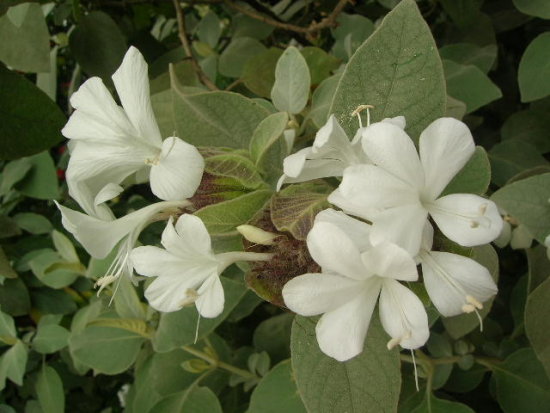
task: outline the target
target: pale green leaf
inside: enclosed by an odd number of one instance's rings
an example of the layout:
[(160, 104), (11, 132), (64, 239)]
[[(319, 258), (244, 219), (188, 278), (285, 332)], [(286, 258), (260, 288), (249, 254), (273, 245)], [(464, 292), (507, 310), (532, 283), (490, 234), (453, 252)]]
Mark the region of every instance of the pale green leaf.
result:
[(152, 413), (178, 412), (193, 413), (202, 413), (206, 412), (211, 413), (222, 413), (222, 408), (215, 394), (208, 387), (194, 387), (190, 389), (168, 396), (157, 403), (150, 411)]
[(324, 80), (314, 91), (312, 97), (312, 103), (311, 108), (307, 116), (307, 118), (312, 120), (313, 124), (318, 128), (321, 128), (326, 122), (329, 116), (329, 112), (333, 97), (339, 82), (341, 76), (339, 73)]
[(275, 68), (278, 60), (283, 52), (281, 49), (275, 48), (270, 48), (264, 52), (248, 60), (243, 70), (242, 79), (246, 87), (255, 94), (261, 97), (270, 98), (272, 89), (275, 81)]
[(550, 204), (548, 201), (550, 198), (550, 173), (545, 173), (514, 182), (505, 186), (493, 194), (491, 198), (496, 204), (510, 215), (517, 219), (521, 224), (525, 225), (534, 237), (543, 245), (546, 236), (550, 233)]
[(128, 277), (121, 277), (117, 282), (119, 282), (116, 293), (114, 296), (114, 306), (119, 316), (124, 319), (146, 319), (145, 309), (137, 294), (134, 286)]
[(53, 227), (49, 220), (45, 216), (34, 213), (26, 212), (21, 212), (23, 213), (16, 214), (13, 218), (19, 227), (32, 234), (45, 234), (51, 231)]
[(396, 349), (389, 351), (386, 346), (388, 338), (376, 316), (371, 320), (363, 353), (345, 362), (339, 362), (322, 353), (316, 340), (314, 320), (297, 316), (293, 325), (291, 347), (293, 368), (299, 392), (308, 411), (317, 413), (354, 412), (369, 413), (396, 412), (401, 385), (401, 378), (399, 354)]
[(311, 84), (314, 86), (320, 84), (323, 80), (331, 75), (332, 71), (336, 70), (340, 65), (340, 60), (317, 47), (306, 47), (300, 50), (300, 52), (305, 59), (308, 66), (311, 77)]
[(201, 19), (196, 28), (197, 35), (200, 41), (207, 43), (210, 47), (215, 48), (217, 44), (221, 34), (222, 29), (220, 21), (216, 14), (210, 11)]
[(72, 243), (65, 235), (55, 229), (52, 233), (52, 239), (55, 247), (57, 251), (61, 256), (65, 260), (72, 263), (76, 263), (80, 262), (79, 258), (74, 247)]
[(0, 311), (0, 342), (5, 344), (12, 345), (17, 341), (17, 335), (15, 326), (13, 318), (9, 315), (5, 313)]
[(63, 384), (55, 369), (46, 365), (44, 365), (38, 375), (35, 388), (39, 403), (43, 413), (59, 413), (64, 411), (65, 405), (65, 397), (63, 389)]
[(49, 324), (45, 325), (40, 325), (34, 338), (32, 343), (33, 349), (42, 354), (50, 354), (58, 351), (68, 345), (69, 331), (63, 327), (55, 324)]
[(379, 121), (386, 117), (405, 116), (409, 134), (416, 139), (425, 127), (445, 113), (446, 96), (442, 66), (430, 29), (422, 17), (415, 2), (411, 0), (404, 0), (388, 14), (375, 32), (357, 50), (350, 60), (342, 76), (333, 99), (329, 113), (335, 114), (349, 136), (354, 136), (357, 128), (357, 120), (351, 113), (360, 105), (369, 104), (375, 107), (371, 112), (373, 121)]
[(304, 108), (309, 98), (309, 91), (311, 83), (311, 79), (309, 69), (306, 61), (300, 52), (296, 48), (291, 46), (285, 50), (277, 62), (275, 73), (275, 82), (271, 91), (271, 96), (274, 106), (279, 110), (294, 114), (300, 113)]
[(545, 32), (536, 37), (529, 45), (522, 56), (519, 66), (518, 73), (518, 79), (522, 102), (528, 102), (540, 99), (550, 94), (550, 83), (548, 80), (550, 77), (550, 32)]
[(27, 158), (22, 158), (10, 162), (5, 165), (2, 170), (0, 186), (0, 195), (6, 195), (12, 188), (16, 183), (22, 180), (32, 167), (31, 161)]
[(22, 341), (18, 340), (15, 344), (5, 352), (4, 352), (0, 358), (0, 389), (3, 389), (3, 382), (4, 378), (8, 378), (14, 383), (20, 386), (23, 384), (23, 378), (27, 364), (28, 354), (28, 350), (25, 344)]
[(260, 54), (267, 50), (265, 46), (256, 39), (248, 37), (239, 37), (232, 40), (232, 41), (224, 50), (220, 56), (219, 63), (219, 70), (222, 75), (235, 78), (241, 77), (246, 64), (251, 58)]
[(45, 151), (27, 158), (31, 161), (32, 167), (29, 173), (16, 185), (16, 189), (26, 196), (33, 198), (46, 200), (57, 199), (59, 196), (59, 189), (55, 166), (52, 158), (49, 153)]

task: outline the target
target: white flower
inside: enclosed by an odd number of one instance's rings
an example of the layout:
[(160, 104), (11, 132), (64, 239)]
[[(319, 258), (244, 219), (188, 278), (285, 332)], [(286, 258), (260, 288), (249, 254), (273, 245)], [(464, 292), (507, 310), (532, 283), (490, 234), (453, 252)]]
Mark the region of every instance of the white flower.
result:
[(196, 216), (184, 214), (177, 220), (175, 227), (171, 218), (163, 232), (161, 242), (165, 249), (151, 246), (136, 247), (131, 254), (131, 260), (137, 272), (142, 275), (158, 277), (146, 288), (145, 295), (151, 306), (159, 311), (166, 312), (176, 311), (187, 305), (195, 303), (197, 309), (201, 316), (207, 318), (213, 318), (222, 313), (224, 305), (224, 292), (219, 276), (230, 265), (238, 261), (246, 261), (267, 260), (271, 258), (271, 254), (266, 254), (246, 252), (231, 252), (215, 254), (212, 250), (210, 237), (203, 222)]
[(149, 92), (147, 65), (139, 51), (131, 46), (126, 54), (122, 63), (112, 77), (123, 108), (117, 105), (100, 78), (94, 77), (87, 80), (71, 98), (71, 103), (75, 110), (62, 132), (71, 141), (69, 145), (71, 153), (67, 174), (70, 195), (75, 199), (88, 214), (98, 216), (97, 205), (101, 203), (95, 198), (108, 184), (119, 184), (132, 174), (142, 175), (148, 173), (152, 192), (159, 198), (165, 200), (178, 200), (191, 197), (199, 185), (204, 167), (204, 160), (196, 148), (176, 137), (168, 137), (163, 141), (153, 113)]
[(105, 220), (69, 209), (56, 203), (62, 214), (62, 224), (83, 246), (92, 257), (100, 259), (105, 257), (118, 245), (118, 250), (116, 256), (106, 274), (102, 279), (98, 280), (98, 285), (102, 288), (114, 281), (122, 274), (132, 275), (132, 267), (129, 256), (141, 231), (161, 213), (165, 215), (177, 212), (181, 208), (190, 205), (189, 201), (166, 201), (153, 204), (133, 212), (119, 219)]
[(498, 289), (487, 268), (470, 258), (447, 252), (431, 251), (433, 239), (433, 228), (430, 224), (426, 223), (419, 257), (422, 269), (424, 284), (433, 304), (442, 315), (446, 317), (455, 316), (464, 313), (476, 312), (481, 321), (478, 311), (483, 308), (483, 302), (487, 301), (497, 293)]
[(373, 222), (371, 240), (374, 244), (386, 240), (397, 243), (415, 256), (419, 251), (423, 227), (429, 214), (448, 238), (464, 246), (473, 246), (488, 243), (500, 234), (503, 222), (493, 201), (471, 194), (454, 194), (438, 197), (454, 176), (461, 170), (475, 150), (473, 139), (466, 125), (452, 118), (441, 118), (429, 125), (420, 135), (419, 156), (412, 141), (401, 128), (386, 122), (370, 125), (363, 133), (363, 148), (374, 165), (357, 165), (349, 167), (344, 171), (342, 183), (329, 197), (329, 201), (349, 213)]
[[(380, 295), (379, 312), (383, 327), (392, 338), (388, 343), (388, 349), (397, 345), (409, 349), (418, 348), (425, 343), (429, 335), (427, 316), (423, 305), (416, 295), (398, 281), (416, 281), (418, 276), (415, 262), (406, 251), (394, 244), (382, 243), (374, 247), (368, 246), (369, 225), (333, 211), (320, 214), (307, 238), (307, 243), (311, 256), (323, 268), (320, 274), (304, 274), (289, 281), (284, 287), (282, 292), (285, 303), (292, 311), (305, 316), (323, 314), (316, 327), (317, 339), (322, 352), (340, 361), (345, 361), (361, 353), (373, 310)], [(348, 229), (352, 229), (349, 237), (347, 233)]]

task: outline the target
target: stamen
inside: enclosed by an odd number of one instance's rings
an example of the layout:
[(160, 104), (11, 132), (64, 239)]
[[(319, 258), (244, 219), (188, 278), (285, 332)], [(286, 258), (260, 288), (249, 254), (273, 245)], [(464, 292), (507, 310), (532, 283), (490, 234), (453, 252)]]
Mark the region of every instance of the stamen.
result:
[(395, 346), (400, 345), (403, 341), (408, 339), (411, 338), (411, 331), (407, 331), (403, 336), (397, 338), (393, 338), (387, 343), (387, 347), (389, 351), (390, 350), (393, 349)]
[(464, 304), (462, 307), (462, 311), (465, 313), (471, 313), (477, 310), (476, 309), (472, 304)]
[(472, 296), (471, 295), (467, 295), (466, 298), (466, 300), (468, 303), (473, 305), (479, 310), (483, 309), (483, 304)]
[(480, 224), (479, 223), (478, 221), (473, 220), (471, 221), (470, 222), (470, 227), (473, 228), (478, 228)]
[(94, 288), (100, 287), (97, 293), (97, 296), (99, 296), (102, 290), (109, 285), (115, 281), (118, 277), (118, 276), (111, 274), (110, 275), (106, 275), (98, 279), (94, 285)]
[(412, 359), (413, 363), (414, 371), (415, 382), (417, 393), (419, 390), (419, 384), (417, 367), (415, 357), (414, 350), (412, 349), (410, 349)]
[(370, 113), (369, 109), (373, 109), (375, 107), (371, 105), (360, 105), (352, 112), (351, 116), (358, 116), (359, 128), (363, 128), (362, 120), (360, 114), (363, 110), (367, 110), (367, 126), (370, 126)]
[(182, 302), (180, 303), (180, 307), (183, 307), (191, 305), (195, 303), (195, 302), (199, 297), (199, 295), (197, 291), (193, 289), (189, 288), (184, 292), (186, 296)]

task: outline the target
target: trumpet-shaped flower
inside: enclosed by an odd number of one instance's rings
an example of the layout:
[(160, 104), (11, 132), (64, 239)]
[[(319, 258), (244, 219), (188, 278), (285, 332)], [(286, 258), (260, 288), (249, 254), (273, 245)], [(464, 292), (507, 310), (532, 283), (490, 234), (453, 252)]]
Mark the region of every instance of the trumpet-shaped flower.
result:
[(475, 148), (472, 136), (466, 125), (452, 118), (441, 118), (429, 125), (421, 134), (419, 144), (419, 156), (411, 139), (400, 127), (387, 123), (376, 123), (366, 128), (362, 135), (363, 148), (373, 164), (351, 166), (344, 171), (342, 183), (329, 197), (329, 201), (351, 214), (372, 221), (371, 241), (375, 244), (384, 240), (395, 242), (415, 256), (419, 251), (423, 228), (429, 214), (448, 238), (464, 246), (474, 246), (490, 242), (501, 233), (502, 220), (494, 203), (477, 195), (463, 194), (440, 195), (450, 181), (462, 168), (473, 154)]
[[(423, 305), (416, 295), (398, 281), (415, 281), (418, 276), (415, 262), (404, 249), (386, 242), (371, 247), (367, 242), (371, 226), (341, 214), (328, 212), (320, 213), (307, 238), (307, 243), (311, 256), (322, 267), (322, 272), (305, 274), (292, 279), (283, 287), (282, 295), (288, 308), (304, 316), (322, 315), (316, 327), (317, 339), (322, 352), (340, 361), (348, 360), (362, 352), (372, 314), (379, 296), (379, 313), (383, 327), (392, 338), (388, 343), (388, 349), (397, 345), (409, 349), (418, 348), (425, 343), (429, 335), (427, 316)], [(352, 233), (346, 233), (352, 227)]]
[(75, 110), (62, 132), (70, 141), (71, 155), (67, 171), (67, 178), (70, 194), (88, 214), (98, 216), (97, 206), (101, 203), (96, 197), (110, 184), (119, 184), (132, 174), (148, 174), (152, 191), (159, 198), (165, 200), (180, 200), (192, 196), (199, 185), (204, 167), (204, 160), (196, 148), (176, 137), (168, 137), (163, 141), (153, 113), (150, 98), (146, 63), (139, 51), (132, 46), (127, 52), (121, 65), (112, 78), (123, 107), (117, 105), (100, 78), (94, 77), (87, 80), (71, 98), (71, 103)]
[(447, 317), (474, 312), (479, 316), (478, 310), (483, 309), (483, 303), (495, 295), (498, 290), (487, 268), (470, 258), (447, 252), (431, 251), (433, 239), (433, 228), (430, 224), (426, 223), (423, 236), (421, 249), (419, 255), (422, 269), (424, 284), (433, 304), (442, 315)]
[(222, 313), (224, 305), (224, 291), (219, 277), (228, 266), (238, 261), (246, 261), (269, 260), (273, 255), (269, 254), (246, 252), (230, 252), (215, 254), (212, 250), (210, 237), (203, 222), (196, 216), (184, 214), (177, 221), (175, 226), (171, 218), (162, 234), (161, 244), (164, 248), (145, 246), (135, 248), (131, 254), (131, 260), (135, 269), (141, 275), (157, 277), (145, 290), (145, 296), (153, 308), (163, 312), (177, 311), (183, 307), (194, 303), (200, 315), (206, 318), (213, 318)]
[(189, 201), (166, 201), (153, 204), (133, 212), (119, 219), (105, 220), (67, 208), (56, 203), (62, 214), (62, 224), (84, 247), (91, 256), (99, 259), (104, 258), (118, 245), (118, 250), (114, 260), (104, 277), (98, 281), (98, 285), (102, 288), (114, 281), (122, 274), (132, 275), (132, 267), (129, 257), (142, 230), (157, 218), (159, 214), (165, 215), (176, 213), (179, 209), (189, 205)]

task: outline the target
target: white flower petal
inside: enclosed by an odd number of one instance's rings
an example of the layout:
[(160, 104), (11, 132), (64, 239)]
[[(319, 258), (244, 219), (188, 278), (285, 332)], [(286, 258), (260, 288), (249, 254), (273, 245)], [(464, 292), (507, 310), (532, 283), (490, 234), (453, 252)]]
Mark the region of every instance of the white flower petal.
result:
[(404, 116), (396, 116), (398, 117), (390, 118), (385, 118), (380, 122), (390, 123), (404, 130), (406, 126), (406, 120)]
[(332, 224), (324, 222), (314, 224), (307, 237), (307, 246), (312, 257), (322, 268), (323, 272), (339, 274), (354, 279), (361, 280), (371, 275), (363, 265), (359, 251), (357, 247), (349, 237), (345, 234), (343, 230)]
[(223, 312), (224, 304), (224, 291), (219, 277), (217, 274), (208, 278), (198, 290), (199, 296), (195, 303), (198, 311), (203, 318), (214, 318), (218, 316)]
[(124, 190), (119, 184), (110, 183), (103, 187), (100, 191), (96, 196), (93, 203), (97, 206), (112, 199), (116, 197)]
[(364, 343), (372, 315), (380, 290), (380, 286), (375, 278), (371, 285), (355, 298), (351, 301), (336, 309), (323, 315), (316, 326), (316, 334), (320, 349), (329, 356), (334, 358), (339, 361), (345, 361), (350, 359), (361, 353), (364, 347)]
[(440, 118), (431, 123), (422, 133), (419, 140), (419, 149), (421, 162), (423, 166), (425, 175), (425, 196), (429, 199), (436, 199), (451, 180), (464, 166), (471, 157), (475, 150), (475, 145), (469, 128), (462, 122), (453, 118)]
[(137, 48), (131, 46), (126, 53), (120, 66), (112, 77), (115, 86), (123, 107), (129, 119), (141, 138), (148, 142), (156, 147), (160, 147), (162, 140), (153, 112), (150, 98), (148, 72), (147, 64)]
[(295, 178), (299, 176), (305, 164), (307, 158), (311, 153), (311, 149), (310, 147), (304, 148), (297, 152), (286, 157), (283, 161), (283, 169), (285, 174), (289, 177)]
[(379, 277), (388, 278), (405, 281), (416, 281), (418, 277), (417, 267), (415, 262), (411, 256), (407, 251), (392, 243), (387, 242), (383, 242), (364, 252), (361, 255), (364, 265), (374, 274)]
[(357, 281), (344, 277), (336, 275), (324, 273), (318, 274), (310, 273), (301, 275), (292, 279), (285, 284), (282, 291), (282, 295), (286, 306), (291, 310), (301, 315), (308, 316), (316, 315), (331, 311), (347, 303), (357, 296), (360, 285)]
[(374, 220), (371, 232), (370, 240), (375, 245), (385, 241), (392, 242), (403, 248), (413, 257), (417, 254), (420, 248), (422, 233), (428, 214), (426, 210), (418, 203), (401, 206), (385, 210), (377, 215)]
[(434, 230), (432, 225), (431, 224), (428, 220), (426, 220), (424, 228), (423, 228), (421, 244), (421, 249), (424, 250), (429, 251), (432, 249), (433, 245)]
[(469, 258), (459, 255), (446, 252), (433, 252), (422, 255), (422, 265), (423, 277), (426, 289), (434, 305), (443, 316), (449, 317), (463, 313), (463, 307), (467, 303), (467, 296), (471, 296), (481, 303), (485, 302), (497, 293), (497, 287), (488, 270), (477, 262)]
[(363, 149), (374, 164), (386, 170), (403, 181), (418, 189), (424, 188), (424, 173), (415, 147), (413, 142), (410, 138), (400, 127), (388, 122), (379, 122), (373, 124), (364, 130), (362, 142)]
[(188, 262), (204, 262), (205, 259), (214, 262), (215, 258), (212, 252), (211, 245), (211, 239), (201, 219), (193, 215), (188, 214), (184, 214), (179, 217), (175, 227), (171, 218), (162, 234), (161, 242), (164, 248), (171, 253)]
[(326, 222), (331, 223), (342, 229), (358, 248), (360, 252), (364, 251), (372, 246), (370, 242), (370, 235), (371, 225), (353, 218), (342, 212), (329, 208), (318, 213), (315, 218), (315, 223), (320, 222)]
[(425, 344), (429, 337), (429, 329), (427, 315), (424, 306), (417, 296), (411, 291), (393, 279), (385, 279), (382, 288), (379, 305), (380, 317), (383, 326), (386, 332), (390, 335), (394, 345), (399, 344), (402, 348), (411, 349), (415, 349)]
[(495, 204), (491, 201), (476, 195), (468, 194), (452, 194), (444, 197), (440, 198), (428, 206), (428, 210), (434, 220), (445, 236), (463, 246), (474, 246), (488, 243), (497, 238), (500, 234), (502, 229), (503, 221)]
[(151, 189), (154, 194), (161, 199), (166, 200), (179, 200), (191, 197), (197, 189), (201, 181), (204, 168), (204, 159), (195, 147), (175, 137), (169, 137), (162, 143), (162, 149), (158, 163), (153, 165), (150, 172), (150, 179)]
[(337, 121), (335, 116), (331, 115), (324, 126), (317, 132), (312, 148), (313, 153), (333, 153), (342, 157), (341, 155), (354, 157), (354, 155), (349, 153), (350, 149), (350, 141), (345, 132)]
[(499, 247), (499, 248), (503, 248), (507, 246), (511, 240), (512, 234), (512, 227), (510, 223), (506, 221), (503, 220), (503, 226), (500, 235), (493, 241), (495, 245)]
[(356, 165), (348, 167), (344, 171), (343, 178), (339, 188), (328, 197), (328, 201), (339, 207), (347, 212), (362, 218), (372, 221), (374, 217), (384, 209), (418, 202), (418, 194), (417, 190), (394, 176), (382, 168), (372, 165)]

